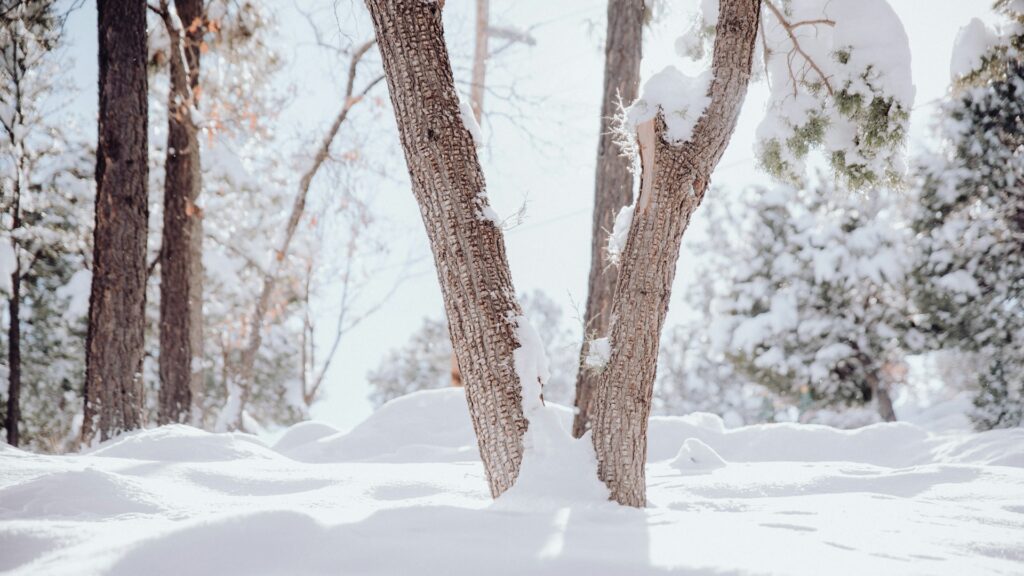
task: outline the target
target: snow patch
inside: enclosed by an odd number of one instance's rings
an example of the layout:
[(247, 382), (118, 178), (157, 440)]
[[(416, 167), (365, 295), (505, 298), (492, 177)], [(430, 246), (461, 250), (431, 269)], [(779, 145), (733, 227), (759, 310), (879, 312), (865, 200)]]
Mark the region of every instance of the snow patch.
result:
[(725, 467), (727, 463), (713, 449), (699, 439), (693, 438), (688, 438), (684, 442), (676, 456), (670, 463), (672, 467), (682, 472), (703, 472)]
[(93, 457), (127, 458), (165, 462), (215, 462), (236, 460), (240, 458), (277, 459), (278, 455), (267, 447), (255, 436), (239, 432), (214, 434), (186, 425), (166, 425), (158, 428), (127, 433), (103, 443), (98, 447), (87, 452)]
[(964, 76), (968, 75), (980, 67), (986, 54), (995, 47), (1003, 42), (999, 35), (978, 18), (973, 18), (968, 24), (960, 28), (957, 34), (950, 63), (950, 72), (951, 80), (955, 81)]
[(90, 270), (82, 269), (75, 272), (66, 284), (58, 288), (56, 292), (58, 297), (67, 300), (67, 305), (63, 313), (65, 319), (72, 322), (88, 315), (92, 275)]
[(479, 148), (484, 145), (482, 131), (477, 121), (471, 105), (460, 98), (459, 103), (460, 117), (465, 127), (470, 134), (476, 147)]
[(668, 66), (647, 80), (639, 99), (626, 109), (627, 124), (635, 130), (640, 124), (652, 120), (661, 111), (666, 125), (665, 139), (675, 145), (680, 145), (691, 140), (694, 127), (711, 100), (708, 93), (712, 76), (709, 70), (697, 76), (689, 76), (673, 66)]
[(128, 514), (150, 514), (162, 511), (162, 507), (157, 503), (155, 495), (150, 495), (135, 483), (124, 476), (90, 468), (82, 470), (61, 471), (43, 475), (0, 490), (0, 517), (27, 519), (49, 519), (69, 517), (110, 517)]
[(608, 239), (607, 250), (609, 259), (613, 264), (617, 264), (622, 253), (624, 252), (633, 218), (635, 207), (635, 203), (627, 206), (623, 206), (617, 214), (614, 222), (613, 229)]
[(593, 339), (588, 344), (587, 351), (587, 355), (585, 359), (585, 364), (588, 368), (597, 369), (601, 369), (607, 364), (610, 359), (612, 350), (610, 341), (608, 337)]

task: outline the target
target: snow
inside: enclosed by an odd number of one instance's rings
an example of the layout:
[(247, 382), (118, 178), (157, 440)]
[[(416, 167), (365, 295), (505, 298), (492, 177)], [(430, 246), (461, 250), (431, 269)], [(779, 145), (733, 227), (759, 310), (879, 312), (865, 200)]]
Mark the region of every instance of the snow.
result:
[(635, 209), (635, 203), (622, 207), (616, 215), (612, 231), (608, 239), (607, 249), (609, 260), (613, 263), (617, 263), (620, 256), (625, 249)]
[(9, 294), (12, 289), (11, 281), (13, 273), (17, 265), (17, 259), (15, 251), (12, 245), (8, 242), (4, 241), (0, 241), (0, 293)]
[(88, 313), (92, 277), (91, 270), (85, 269), (80, 269), (73, 274), (67, 284), (57, 289), (57, 297), (67, 300), (67, 305), (63, 314), (64, 318), (70, 321), (85, 317)]
[(697, 76), (689, 76), (673, 66), (668, 66), (648, 79), (645, 83), (640, 98), (626, 110), (627, 123), (635, 130), (637, 126), (653, 119), (660, 111), (665, 121), (666, 129), (665, 137), (671, 144), (680, 145), (690, 140), (694, 127), (711, 100), (708, 93), (711, 80), (711, 72), (705, 72)]
[(585, 359), (585, 365), (590, 368), (601, 368), (607, 364), (611, 356), (611, 345), (608, 337), (604, 337), (591, 340), (588, 345), (587, 350), (587, 355)]
[(471, 105), (460, 98), (459, 102), (460, 116), (463, 123), (467, 130), (470, 134), (476, 147), (482, 147), (484, 142), (481, 129), (476, 119)]
[(980, 67), (985, 54), (1001, 43), (1001, 38), (982, 21), (978, 18), (974, 18), (965, 26), (961, 27), (957, 34), (950, 65), (950, 76), (953, 81), (969, 74)]
[(713, 449), (698, 439), (690, 438), (684, 442), (676, 456), (670, 463), (672, 467), (683, 473), (703, 472), (725, 467), (727, 463)]
[(551, 405), (535, 409), (530, 426), (548, 429), (549, 444), (531, 447), (518, 485), (496, 501), (490, 499), (461, 389), (419, 392), (391, 402), (346, 435), (320, 423), (306, 422), (286, 430), (272, 447), (259, 438), (243, 434), (209, 434), (181, 425), (128, 433), (86, 453), (61, 456), (35, 455), (4, 445), (0, 453), (0, 570), (15, 574), (437, 574), (663, 574), (821, 574), (824, 566), (829, 574), (1006, 574), (1019, 572), (1024, 550), (1024, 430), (931, 432), (910, 423), (879, 424), (848, 431), (813, 425), (777, 424), (726, 429), (718, 417), (706, 414), (651, 419), (648, 461), (649, 507), (637, 511), (605, 502), (603, 486), (591, 477), (589, 439), (569, 440), (571, 410)]

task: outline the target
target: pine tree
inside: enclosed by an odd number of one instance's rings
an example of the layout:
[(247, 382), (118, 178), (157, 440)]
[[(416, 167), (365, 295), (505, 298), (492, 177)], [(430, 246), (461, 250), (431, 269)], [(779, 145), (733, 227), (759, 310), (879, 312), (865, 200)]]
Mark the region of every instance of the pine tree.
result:
[(73, 417), (80, 407), (80, 383), (84, 366), (82, 295), (87, 297), (89, 272), (85, 270), (88, 251), (91, 152), (75, 135), (61, 110), (68, 87), (64, 68), (59, 64), (62, 18), (54, 1), (37, 0), (18, 4), (0, 12), (0, 128), (0, 267), (0, 291), (8, 302), (8, 330), (0, 338), (6, 351), (0, 363), (6, 374), (5, 425), (9, 443), (53, 452), (67, 448)]
[[(922, 158), (917, 168), (917, 206), (913, 223), (919, 248), (914, 274), (916, 303), (921, 313), (922, 350), (951, 349), (978, 356), (985, 368), (978, 376), (973, 420), (980, 429), (1021, 425), (1024, 418), (1024, 205), (1024, 15), (1019, 2), (998, 1), (995, 8), (1007, 18), (1001, 34), (992, 34), (983, 53), (965, 54), (972, 48), (967, 41), (957, 48), (956, 57), (974, 62), (975, 66), (956, 77), (951, 99), (942, 106), (937, 132), (944, 145), (939, 152)], [(962, 39), (982, 25), (979, 21), (960, 34)]]
[[(712, 316), (712, 350), (724, 354), (736, 373), (799, 406), (809, 419), (817, 409), (876, 403), (881, 418), (893, 420), (890, 389), (903, 375), (901, 336), (906, 330), (908, 314), (902, 279), (908, 258), (903, 248), (907, 240), (891, 193), (854, 194), (823, 184), (803, 190), (786, 187), (744, 190), (734, 202), (743, 208), (742, 216), (718, 229), (712, 241), (704, 244), (701, 251), (713, 255), (707, 261), (711, 269), (697, 275), (713, 279), (711, 302), (702, 305)], [(728, 216), (715, 220), (729, 223)]]

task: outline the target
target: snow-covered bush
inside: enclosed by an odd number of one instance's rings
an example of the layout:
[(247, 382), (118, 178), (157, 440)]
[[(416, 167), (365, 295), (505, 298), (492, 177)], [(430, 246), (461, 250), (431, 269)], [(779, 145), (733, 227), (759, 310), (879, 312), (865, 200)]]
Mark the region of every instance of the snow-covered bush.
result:
[[(833, 1), (829, 0), (763, 0), (754, 72), (765, 77), (770, 91), (767, 112), (757, 131), (757, 156), (764, 170), (778, 179), (798, 185), (805, 183), (805, 163), (809, 153), (819, 149), (849, 189), (860, 189), (900, 179), (904, 170), (899, 152), (904, 142), (915, 93), (910, 72), (909, 41), (898, 16), (886, 0)], [(705, 1), (689, 33), (677, 40), (677, 51), (691, 58), (705, 58), (711, 45), (718, 16), (718, 2)]]
[(938, 152), (922, 157), (917, 168), (917, 203), (914, 219), (918, 250), (913, 275), (923, 349), (952, 349), (978, 356), (984, 367), (978, 377), (974, 419), (979, 428), (1020, 426), (1024, 407), (1024, 194), (1024, 3), (1005, 1), (996, 4), (1009, 20), (1000, 31), (989, 31), (979, 22), (972, 22), (959, 36), (952, 69), (955, 85), (950, 100), (942, 106), (936, 131), (944, 146)]
[(734, 216), (723, 207), (711, 208), (715, 229), (699, 252), (707, 256), (693, 276), (709, 279), (694, 308), (705, 308), (711, 320), (706, 356), (722, 355), (730, 363), (731, 378), (758, 384), (799, 408), (805, 421), (821, 408), (863, 405), (879, 399), (878, 408), (883, 418), (892, 418), (889, 390), (903, 378), (901, 335), (907, 316), (902, 284), (907, 258), (903, 248), (907, 238), (893, 211), (893, 199), (889, 193), (853, 194), (821, 182), (812, 188), (796, 189), (783, 186), (773, 189), (750, 188), (734, 194), (720, 193), (708, 202), (738, 207)]

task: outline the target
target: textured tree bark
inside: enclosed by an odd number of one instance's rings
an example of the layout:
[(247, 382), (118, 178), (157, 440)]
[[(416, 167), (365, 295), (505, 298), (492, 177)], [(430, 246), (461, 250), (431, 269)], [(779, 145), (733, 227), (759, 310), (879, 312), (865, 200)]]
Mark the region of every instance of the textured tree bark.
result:
[(171, 45), (167, 152), (165, 168), (163, 226), (160, 259), (161, 276), (159, 373), (160, 377), (158, 424), (190, 422), (193, 397), (202, 388), (203, 330), (202, 298), (203, 278), (202, 255), (202, 215), (196, 204), (201, 188), (201, 173), (198, 129), (191, 114), (198, 109), (200, 46), (203, 31), (203, 9), (201, 0), (174, 0), (183, 30), (179, 31), (169, 16), (164, 18)]
[(610, 489), (611, 498), (624, 505), (645, 506), (646, 435), (661, 331), (666, 314), (682, 237), (692, 215), (704, 196), (710, 176), (731, 138), (749, 82), (754, 44), (759, 23), (760, 0), (721, 0), (712, 63), (713, 78), (709, 90), (711, 101), (694, 128), (692, 139), (679, 147), (668, 144), (663, 137), (665, 126), (661, 115), (638, 129), (642, 171), (640, 192), (621, 263), (612, 307), (610, 337), (612, 351), (594, 392), (592, 419), (593, 441), (598, 461), (598, 475)]
[(621, 153), (614, 140), (614, 121), (620, 102), (630, 103), (637, 98), (642, 50), (642, 33), (645, 10), (645, 0), (608, 0), (604, 83), (596, 173), (591, 252), (591, 268), (588, 283), (588, 295), (584, 320), (584, 341), (581, 347), (579, 369), (577, 373), (575, 404), (577, 410), (573, 425), (573, 435), (578, 438), (584, 434), (588, 426), (592, 391), (599, 376), (595, 370), (585, 368), (588, 339), (605, 337), (608, 331), (612, 301), (618, 270), (606, 260), (606, 241), (619, 210), (632, 202), (633, 188), (633, 176), (630, 170), (630, 160)]
[(521, 388), (513, 365), (513, 350), (519, 346), (510, 316), (522, 313), (515, 298), (501, 230), (480, 214), (486, 204), (484, 179), (470, 132), (462, 122), (449, 59), (444, 41), (440, 2), (419, 0), (366, 0), (374, 25), (412, 185), (427, 230), (444, 299), (449, 329), (464, 383), (471, 416), (492, 495), (496, 497), (512, 486), (518, 474), (523, 452), (522, 437), (528, 425), (521, 404)]
[(102, 0), (97, 3), (99, 52), (99, 114), (96, 179), (97, 183), (93, 270), (86, 355), (87, 361), (82, 439), (88, 445), (98, 432), (102, 440), (143, 424), (142, 362), (143, 358), (146, 265), (147, 205), (147, 138), (146, 3), (135, 0)]
[[(20, 291), (21, 277), (20, 266), (16, 265), (11, 277), (12, 294), (8, 302), (9, 314), (8, 347), (8, 392), (5, 421), (7, 442), (14, 447), (18, 446), (20, 441), (19, 433), (20, 411), (21, 377), (20, 320)], [(16, 216), (13, 228), (17, 228), (19, 224)]]

